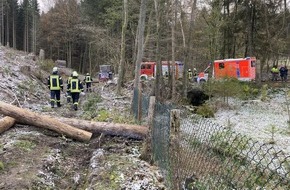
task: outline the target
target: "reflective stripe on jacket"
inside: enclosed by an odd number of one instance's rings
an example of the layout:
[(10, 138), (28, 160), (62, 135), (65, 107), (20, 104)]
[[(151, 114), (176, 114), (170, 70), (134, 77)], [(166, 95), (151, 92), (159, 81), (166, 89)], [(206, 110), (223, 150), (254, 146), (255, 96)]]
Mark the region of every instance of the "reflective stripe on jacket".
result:
[(271, 70), (272, 73), (279, 73), (279, 72), (278, 68), (274, 68), (274, 66)]
[(50, 78), (50, 90), (60, 90), (61, 89), (60, 84), (60, 79), (59, 75), (51, 75)]
[(191, 79), (192, 79), (192, 71), (188, 71), (188, 78)]
[(72, 93), (81, 92), (79, 85), (79, 79), (76, 79), (72, 78), (70, 82), (70, 92)]
[(70, 77), (68, 77), (67, 83), (68, 85), (71, 81), (72, 79), (71, 75)]
[(91, 80), (91, 76), (85, 76), (85, 81), (86, 83), (91, 82), (93, 82)]

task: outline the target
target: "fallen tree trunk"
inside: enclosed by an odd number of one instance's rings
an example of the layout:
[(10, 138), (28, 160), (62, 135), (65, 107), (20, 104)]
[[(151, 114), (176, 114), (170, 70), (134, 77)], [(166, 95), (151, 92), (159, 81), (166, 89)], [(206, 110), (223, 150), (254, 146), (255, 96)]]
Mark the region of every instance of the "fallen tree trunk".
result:
[(16, 121), (14, 118), (6, 116), (7, 117), (5, 117), (1, 119), (0, 120), (0, 134), (5, 131), (12, 127), (15, 123)]
[(55, 131), (59, 133), (67, 136), (74, 139), (82, 141), (87, 141), (91, 139), (92, 133), (88, 132), (84, 130), (73, 127), (67, 124), (61, 122), (51, 117), (37, 113), (32, 112), (26, 109), (23, 109), (0, 101), (0, 113), (14, 118), (19, 122), (25, 124), (32, 125), (49, 129)]
[(54, 118), (62, 122), (84, 130), (89, 131), (93, 133), (98, 133), (96, 134), (102, 133), (108, 135), (121, 136), (129, 138), (138, 139), (143, 139), (145, 138), (147, 134), (148, 128), (143, 126), (126, 124), (113, 123), (101, 122), (96, 122), (78, 119), (59, 117), (61, 118)]

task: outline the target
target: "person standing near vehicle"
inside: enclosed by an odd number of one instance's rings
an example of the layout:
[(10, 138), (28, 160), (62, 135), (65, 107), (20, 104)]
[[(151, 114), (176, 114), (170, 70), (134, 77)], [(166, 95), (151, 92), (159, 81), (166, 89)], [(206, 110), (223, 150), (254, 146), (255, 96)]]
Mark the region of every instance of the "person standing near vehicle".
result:
[(78, 110), (78, 106), (79, 96), (82, 91), (83, 93), (83, 85), (82, 85), (80, 80), (78, 78), (78, 74), (75, 70), (72, 75), (72, 80), (71, 78), (70, 83), (68, 83), (67, 89), (68, 89), (71, 95), (73, 103), (73, 106), (74, 110)]
[(287, 80), (288, 70), (286, 66), (282, 66), (282, 68), (281, 66), (279, 70), (280, 74), (280, 75), (282, 82), (286, 82)]
[(54, 108), (55, 102), (57, 103), (57, 107), (61, 107), (60, 100), (60, 90), (64, 91), (63, 90), (63, 82), (61, 76), (58, 75), (58, 68), (56, 67), (54, 67), (52, 73), (53, 74), (49, 76), (47, 82), (48, 87), (50, 90), (50, 97), (51, 108)]
[(85, 77), (84, 81), (86, 85), (86, 92), (90, 91), (91, 92), (92, 91), (91, 88), (92, 79), (89, 73), (87, 73)]
[[(67, 89), (67, 103), (70, 103), (71, 101), (71, 94), (69, 89)], [(73, 76), (73, 74), (72, 74), (68, 77), (67, 82), (67, 86), (69, 84)]]
[(187, 71), (188, 78), (191, 83), (193, 75), (193, 74), (191, 70), (192, 69), (188, 69), (188, 73)]
[(276, 65), (274, 65), (271, 70), (272, 76), (272, 81), (277, 81), (278, 79), (279, 71)]

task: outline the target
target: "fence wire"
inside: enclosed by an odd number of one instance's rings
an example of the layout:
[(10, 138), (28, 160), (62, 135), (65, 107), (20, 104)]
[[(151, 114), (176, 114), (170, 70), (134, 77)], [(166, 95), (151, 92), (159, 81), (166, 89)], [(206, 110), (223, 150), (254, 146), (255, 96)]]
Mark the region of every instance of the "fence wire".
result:
[[(181, 112), (180, 132), (178, 134), (178, 138), (172, 139), (170, 125), (170, 113), (174, 106), (156, 102), (152, 129), (151, 133), (152, 137), (152, 153), (155, 163), (160, 167), (164, 174), (167, 186), (171, 189), (186, 189), (211, 190), (215, 189), (232, 190), (244, 189), (242, 190), (263, 189), (275, 189), (279, 190), (290, 189), (290, 156), (280, 150), (276, 150), (272, 144), (265, 144), (253, 140), (230, 129), (214, 123), (209, 120), (185, 111)], [(149, 97), (142, 95), (142, 109), (144, 109), (142, 116), (146, 120), (149, 102)], [(134, 105), (131, 107), (139, 107)]]
[(286, 155), (281, 151), (276, 151), (272, 144), (263, 144), (233, 131), (229, 128), (222, 127), (196, 115), (183, 113), (182, 115), (179, 144), (179, 154), (178, 167), (181, 180), (177, 183), (183, 183), (183, 189), (189, 189), (194, 186), (199, 189), (277, 189), (290, 189), (290, 157)]
[(170, 113), (171, 107), (168, 105), (159, 103), (155, 103), (155, 110), (153, 122), (153, 127), (151, 132), (152, 136), (152, 140), (153, 158), (155, 163), (163, 170), (164, 174), (167, 178), (169, 177), (170, 165), (170, 154), (169, 150), (170, 138)]

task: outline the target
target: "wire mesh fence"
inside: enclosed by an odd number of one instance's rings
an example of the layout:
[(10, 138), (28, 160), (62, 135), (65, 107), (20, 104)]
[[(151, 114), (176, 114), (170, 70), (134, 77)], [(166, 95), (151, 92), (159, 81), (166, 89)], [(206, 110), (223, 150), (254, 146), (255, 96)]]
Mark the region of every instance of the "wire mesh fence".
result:
[(134, 88), (133, 94), (132, 107), (131, 106), (132, 112), (136, 120), (143, 119), (147, 117), (148, 113), (149, 101), (150, 97), (146, 95), (142, 94), (142, 93), (138, 88)]
[[(179, 132), (174, 136), (172, 133), (170, 116), (173, 106), (156, 102), (151, 134), (152, 138), (152, 153), (154, 161), (161, 169), (164, 174), (167, 186), (171, 189), (243, 189), (279, 189), (290, 189), (290, 156), (280, 150), (276, 150), (272, 144), (264, 144), (254, 140), (235, 132), (229, 128), (218, 125), (206, 119), (185, 111), (181, 112)], [(148, 110), (149, 97), (141, 99), (148, 101), (148, 103), (144, 102), (144, 108)], [(142, 117), (146, 117), (145, 113)]]
[(229, 128), (222, 127), (196, 115), (181, 114), (185, 117), (181, 120), (180, 143), (180, 151), (179, 155), (181, 155), (178, 165), (180, 169), (180, 175), (184, 182), (191, 181), (191, 184), (185, 184), (185, 186), (193, 185), (200, 189), (290, 189), (290, 157), (286, 155), (280, 150), (275, 150), (271, 144), (263, 144), (233, 131)]

